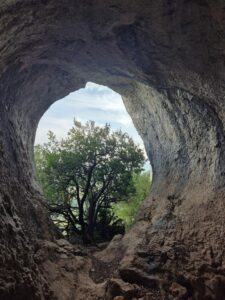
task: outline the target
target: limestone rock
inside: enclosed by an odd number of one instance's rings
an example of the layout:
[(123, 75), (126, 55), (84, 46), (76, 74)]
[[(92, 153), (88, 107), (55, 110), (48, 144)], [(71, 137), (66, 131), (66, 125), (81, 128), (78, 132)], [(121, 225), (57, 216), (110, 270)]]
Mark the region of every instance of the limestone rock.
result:
[(112, 278), (107, 282), (105, 298), (107, 300), (116, 300), (114, 299), (121, 300), (131, 300), (140, 296), (140, 291), (138, 287), (138, 286), (127, 283), (120, 279)]
[(225, 248), (224, 230), (225, 192), (225, 85), (225, 66), (224, 62), (225, 42), (225, 12), (223, 0), (176, 0), (172, 1), (126, 0), (83, 0), (1, 0), (0, 5), (0, 246), (0, 299), (9, 300), (65, 300), (102, 299), (105, 289), (105, 282), (96, 285), (89, 276), (92, 261), (87, 255), (79, 256), (69, 244), (61, 245), (55, 241), (55, 232), (45, 208), (43, 195), (36, 181), (33, 157), (33, 145), (36, 129), (41, 116), (55, 101), (84, 86), (89, 81), (108, 86), (122, 95), (126, 107), (144, 142), (147, 153), (151, 161), (154, 174), (150, 197), (143, 203), (134, 226), (128, 233), (102, 251), (102, 260), (116, 266), (115, 274), (120, 270), (135, 270), (139, 283), (147, 277), (160, 279), (159, 289), (168, 296), (172, 282), (183, 282), (190, 298), (197, 300), (224, 300)]
[(117, 296), (112, 299), (114, 300), (124, 300), (126, 299), (122, 296)]
[(187, 299), (188, 293), (186, 288), (175, 282), (173, 282), (169, 290), (170, 290), (171, 295), (173, 296), (175, 300), (182, 300)]

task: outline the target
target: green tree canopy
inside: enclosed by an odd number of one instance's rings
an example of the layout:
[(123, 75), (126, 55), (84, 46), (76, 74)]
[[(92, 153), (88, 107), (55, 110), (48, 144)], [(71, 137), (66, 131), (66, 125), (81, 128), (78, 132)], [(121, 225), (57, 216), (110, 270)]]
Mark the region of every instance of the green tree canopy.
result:
[(116, 216), (124, 221), (127, 230), (129, 230), (133, 224), (135, 220), (136, 215), (142, 203), (150, 193), (151, 182), (152, 174), (148, 171), (137, 174), (133, 174), (133, 186), (135, 190), (130, 196), (128, 200), (126, 201), (119, 201), (121, 202), (115, 204), (114, 207), (114, 212)]
[(53, 218), (60, 228), (65, 231), (68, 236), (75, 233), (81, 236), (86, 243), (93, 240), (95, 231), (101, 221), (101, 216), (105, 215), (105, 212), (111, 213), (112, 204), (122, 200), (126, 200), (134, 188), (132, 184), (132, 179), (133, 173), (140, 173), (145, 162), (144, 153), (128, 134), (120, 131), (111, 131), (110, 125), (106, 124), (104, 127), (96, 126), (94, 122), (90, 121), (83, 125), (75, 120), (65, 139), (57, 140), (55, 134), (50, 131), (48, 136), (49, 142), (41, 146), (39, 145), (35, 147), (35, 153), (37, 174), (45, 195)]

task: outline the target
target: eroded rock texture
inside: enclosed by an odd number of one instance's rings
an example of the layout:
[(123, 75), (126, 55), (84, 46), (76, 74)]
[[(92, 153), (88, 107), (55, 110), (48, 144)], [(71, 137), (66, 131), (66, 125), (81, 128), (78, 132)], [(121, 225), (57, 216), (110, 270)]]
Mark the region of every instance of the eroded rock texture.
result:
[[(97, 257), (118, 267), (118, 272), (114, 273), (125, 282), (124, 288), (118, 287), (122, 294), (115, 296), (132, 298), (126, 289), (134, 290), (140, 285), (159, 292), (161, 299), (225, 299), (225, 224), (224, 220), (225, 148), (224, 134), (225, 112), (224, 86), (225, 32), (225, 3), (219, 0), (119, 0), (2, 0), (0, 6), (0, 211), (0, 299), (8, 300), (45, 299), (106, 299), (113, 283), (116, 287), (122, 281), (95, 284), (90, 278), (88, 268), (91, 263), (91, 258), (77, 259), (71, 248), (54, 243), (54, 233), (45, 210), (41, 193), (35, 181), (32, 152), (35, 133), (40, 118), (53, 102), (82, 87), (89, 81), (109, 86), (122, 95), (126, 106), (143, 139), (154, 170), (154, 181), (150, 198), (146, 200), (140, 212), (135, 226), (123, 239), (119, 238)], [(137, 293), (135, 297), (146, 299), (156, 299), (150, 291), (146, 296)]]

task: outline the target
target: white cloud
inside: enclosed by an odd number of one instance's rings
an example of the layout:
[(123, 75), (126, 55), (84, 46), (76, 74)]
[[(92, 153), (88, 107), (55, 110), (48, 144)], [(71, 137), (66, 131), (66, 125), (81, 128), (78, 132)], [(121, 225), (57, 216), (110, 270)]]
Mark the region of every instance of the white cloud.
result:
[(73, 119), (61, 118), (59, 116), (59, 118), (51, 116), (43, 116), (39, 124), (36, 134), (35, 144), (42, 144), (48, 141), (47, 134), (49, 130), (50, 130), (54, 132), (58, 138), (63, 138), (71, 127), (72, 127), (73, 123)]
[(86, 86), (85, 87), (86, 90), (97, 91), (101, 91), (99, 92), (104, 91), (111, 92), (111, 90), (114, 94), (115, 92), (108, 88), (107, 86), (99, 85), (95, 83), (91, 82), (87, 82)]
[(124, 106), (121, 96), (107, 87), (98, 85), (93, 83), (88, 83), (85, 88), (71, 94), (52, 105), (49, 110), (45, 113), (40, 122), (37, 130), (35, 144), (42, 144), (47, 141), (47, 134), (49, 130), (53, 131), (58, 138), (63, 138), (72, 126), (74, 117), (79, 121), (83, 123), (89, 120), (94, 120), (96, 124), (104, 126), (105, 123), (110, 123), (113, 130), (120, 129), (126, 132), (144, 149), (143, 143), (135, 128), (131, 119)]
[(103, 110), (107, 110), (119, 112), (124, 112), (125, 110), (124, 104), (120, 98), (113, 95), (99, 95), (95, 94), (91, 96), (79, 93), (80, 94), (70, 94), (66, 100), (68, 101), (68, 106), (70, 106), (72, 110), (73, 109), (83, 109), (81, 108), (87, 109), (96, 108), (97, 105), (97, 107), (102, 109)]
[(85, 89), (81, 89), (74, 93), (72, 93), (65, 98), (66, 101), (68, 101), (68, 106), (69, 104), (72, 110), (72, 108), (77, 109), (96, 109), (96, 106), (97, 107), (103, 110), (121, 112), (127, 113), (121, 97), (119, 94), (106, 87), (97, 85), (93, 83), (88, 83)]

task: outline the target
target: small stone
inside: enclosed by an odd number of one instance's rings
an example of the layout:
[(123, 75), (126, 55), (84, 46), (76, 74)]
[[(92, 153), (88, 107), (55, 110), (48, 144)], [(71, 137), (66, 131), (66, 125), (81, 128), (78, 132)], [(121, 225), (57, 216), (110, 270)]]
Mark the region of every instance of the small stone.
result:
[(139, 294), (139, 289), (137, 285), (128, 283), (123, 281), (123, 280), (116, 278), (112, 278), (107, 282), (106, 293), (106, 299), (115, 299), (115, 297), (123, 297), (121, 298), (116, 298), (117, 300), (122, 299), (131, 299), (136, 298)]
[(154, 296), (155, 295), (151, 292), (149, 292), (145, 294), (144, 298), (140, 298), (137, 300), (150, 300), (155, 299)]
[(181, 285), (176, 282), (173, 282), (172, 285), (171, 285), (169, 290), (172, 296), (175, 297), (176, 300), (182, 300), (186, 298), (187, 296), (187, 291), (186, 287), (185, 287)]
[(55, 241), (57, 242), (56, 243), (60, 246), (67, 246), (71, 244), (66, 240), (64, 239), (59, 239)]

